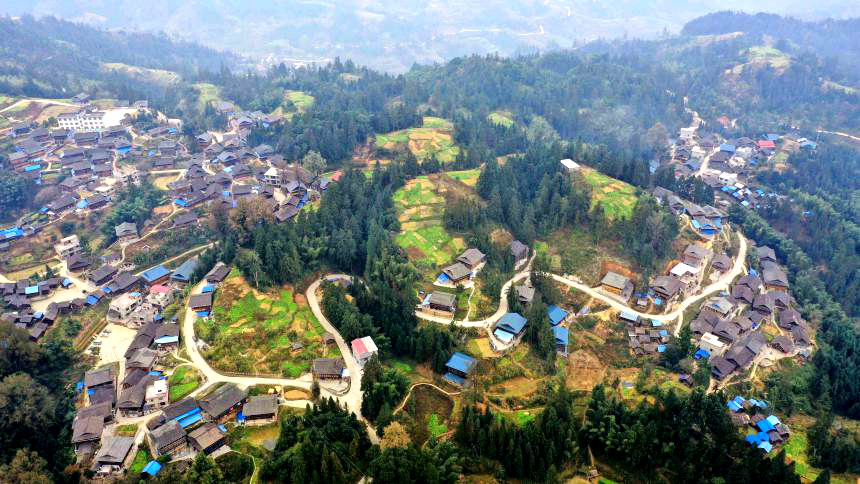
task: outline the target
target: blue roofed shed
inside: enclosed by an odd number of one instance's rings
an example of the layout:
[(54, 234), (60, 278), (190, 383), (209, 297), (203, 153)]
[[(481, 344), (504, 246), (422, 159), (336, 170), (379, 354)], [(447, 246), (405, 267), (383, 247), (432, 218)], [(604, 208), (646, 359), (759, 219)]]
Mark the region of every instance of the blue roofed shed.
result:
[(504, 343), (508, 344), (514, 339), (514, 335), (501, 329), (502, 328), (497, 328), (493, 333), (495, 337)]
[(554, 326), (556, 326), (564, 321), (568, 317), (568, 312), (556, 305), (548, 306), (548, 314), (550, 319), (550, 323)]
[(446, 368), (451, 372), (459, 374), (463, 377), (468, 377), (468, 373), (472, 370), (477, 362), (475, 358), (460, 352), (455, 352), (446, 364)]
[(527, 322), (527, 321), (524, 317), (517, 313), (507, 313), (501, 317), (496, 327), (514, 335), (520, 334), (523, 330)]
[(727, 144), (721, 144), (720, 147), (720, 151), (731, 153), (735, 153), (736, 149), (735, 145), (730, 144), (726, 143)]
[(142, 470), (142, 474), (146, 474), (150, 476), (155, 476), (160, 471), (162, 467), (160, 463), (154, 460), (150, 460)]
[(553, 328), (553, 332), (554, 334), (557, 351), (563, 354), (563, 355), (567, 355), (568, 349), (569, 333), (568, 329), (560, 326), (558, 326)]

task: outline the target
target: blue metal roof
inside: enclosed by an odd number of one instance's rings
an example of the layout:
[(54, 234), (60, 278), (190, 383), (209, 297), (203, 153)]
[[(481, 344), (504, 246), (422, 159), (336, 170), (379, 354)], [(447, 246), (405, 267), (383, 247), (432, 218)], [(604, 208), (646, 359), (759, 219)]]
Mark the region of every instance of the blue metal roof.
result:
[(30, 286), (25, 288), (25, 294), (28, 295), (38, 294), (39, 290), (38, 286)]
[(504, 343), (509, 343), (513, 340), (514, 336), (508, 332), (498, 328), (493, 333), (496, 337), (498, 339)]
[(465, 379), (459, 376), (449, 372), (444, 375), (445, 379), (459, 386), (463, 386), (465, 383)]
[(766, 432), (774, 429), (774, 426), (769, 420), (765, 419), (758, 422), (757, 426), (762, 432)]
[(623, 311), (619, 314), (619, 318), (631, 321), (638, 321), (638, 315), (634, 313), (627, 311)]
[(202, 420), (203, 415), (199, 413), (196, 414), (177, 421), (182, 428), (187, 427)]
[(165, 276), (171, 272), (162, 265), (158, 266), (143, 272), (141, 276), (144, 280), (148, 283), (155, 281)]
[(154, 476), (160, 471), (162, 467), (160, 463), (154, 460), (150, 460), (143, 469), (142, 472), (151, 475), (149, 476)]
[(720, 147), (720, 151), (723, 151), (733, 153), (736, 151), (736, 147), (734, 145), (726, 143), (727, 144), (721, 144)]
[(521, 333), (527, 322), (527, 321), (524, 317), (517, 313), (505, 313), (497, 324), (497, 328), (500, 328), (510, 333), (515, 334)]
[(476, 360), (470, 356), (460, 352), (455, 352), (446, 364), (446, 367), (459, 371), (463, 373), (469, 373), (476, 363)]
[(174, 418), (174, 420), (181, 420), (190, 417), (194, 415), (200, 414), (201, 410), (202, 409), (198, 406)]
[(568, 312), (559, 307), (554, 305), (548, 307), (548, 313), (550, 321), (553, 326), (557, 325), (563, 321), (567, 316)]
[(86, 304), (87, 304), (91, 306), (96, 305), (99, 301), (99, 300), (96, 296), (92, 295), (88, 295), (86, 299)]
[(201, 292), (204, 293), (209, 293), (214, 292), (215, 288), (215, 286), (211, 284), (206, 284), (208, 285), (204, 286)]
[(197, 266), (198, 260), (196, 257), (192, 257), (183, 262), (174, 272), (171, 276), (171, 280), (177, 280), (183, 282), (188, 282), (191, 278)]
[(553, 331), (555, 339), (557, 345), (567, 345), (569, 338), (569, 332), (567, 328), (561, 327), (554, 327)]
[(154, 342), (156, 344), (165, 344), (176, 343), (180, 340), (178, 336), (163, 336), (163, 337), (155, 339)]

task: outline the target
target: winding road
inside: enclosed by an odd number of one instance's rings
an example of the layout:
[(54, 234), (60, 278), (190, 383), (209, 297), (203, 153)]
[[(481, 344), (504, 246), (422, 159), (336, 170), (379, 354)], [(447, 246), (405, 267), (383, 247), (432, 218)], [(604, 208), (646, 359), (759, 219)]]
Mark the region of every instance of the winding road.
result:
[[(581, 291), (596, 299), (601, 301), (618, 310), (635, 314), (640, 317), (665, 322), (673, 321), (681, 317), (686, 309), (697, 302), (717, 292), (728, 289), (732, 281), (744, 272), (744, 267), (748, 246), (745, 237), (738, 232), (739, 242), (739, 250), (732, 269), (724, 274), (715, 282), (707, 286), (700, 292), (681, 301), (674, 310), (665, 314), (654, 314), (642, 313), (619, 301), (586, 285), (563, 276), (552, 274), (552, 278), (556, 281)], [(524, 270), (518, 273), (504, 285), (501, 291), (499, 307), (493, 315), (483, 320), (477, 321), (457, 321), (428, 314), (420, 311), (416, 311), (416, 316), (424, 320), (444, 324), (454, 324), (465, 327), (486, 327), (492, 339), (491, 327), (508, 311), (507, 294), (512, 284), (528, 276), (531, 265), (531, 261)], [(676, 336), (680, 333), (681, 325), (677, 324), (674, 331)]]

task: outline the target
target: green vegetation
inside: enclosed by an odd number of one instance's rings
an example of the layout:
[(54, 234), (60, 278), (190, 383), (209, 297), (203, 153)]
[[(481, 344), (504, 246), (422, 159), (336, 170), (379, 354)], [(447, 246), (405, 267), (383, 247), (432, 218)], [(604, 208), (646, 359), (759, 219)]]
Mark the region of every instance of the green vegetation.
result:
[(252, 374), (277, 374), (293, 377), (309, 372), (312, 359), (323, 357), (336, 357), (340, 355), (336, 346), (327, 346), (322, 343), (323, 329), (302, 297), (298, 303), (290, 287), (265, 293), (252, 290), (240, 276), (231, 276), (218, 292), (210, 321), (197, 321), (198, 335), (212, 347), (204, 354), (214, 367), (224, 371)]
[(121, 72), (130, 75), (130, 77), (139, 78), (161, 84), (166, 84), (171, 85), (179, 81), (181, 77), (176, 73), (171, 71), (160, 69), (154, 69), (146, 68), (120, 63), (104, 63), (101, 65), (104, 70), (111, 72)]
[(136, 434), (138, 427), (136, 424), (127, 424), (125, 425), (121, 425), (117, 426), (115, 431), (116, 435), (133, 437)]
[(141, 446), (135, 455), (134, 459), (131, 464), (129, 470), (130, 475), (137, 475), (141, 473), (146, 465), (151, 459), (151, 456), (147, 447), (145, 446)]
[(423, 118), (422, 127), (442, 130), (449, 131), (453, 130), (453, 123), (450, 121), (442, 118), (430, 116), (424, 116)]
[(448, 432), (448, 428), (445, 423), (441, 421), (439, 415), (435, 414), (431, 414), (428, 420), (428, 430), (433, 438), (437, 438), (442, 435)]
[(754, 46), (746, 50), (746, 57), (750, 63), (764, 63), (768, 64), (775, 69), (784, 69), (788, 67), (791, 62), (791, 57), (787, 54), (771, 46)]
[(508, 111), (493, 111), (488, 116), (489, 121), (495, 124), (506, 127), (510, 127), (515, 124), (512, 113)]
[(478, 179), (480, 175), (480, 169), (476, 168), (475, 169), (455, 171), (446, 172), (446, 174), (452, 178), (465, 184), (473, 188), (477, 183)]
[(798, 475), (807, 480), (812, 481), (816, 478), (819, 472), (810, 466), (808, 462), (808, 447), (809, 445), (806, 433), (793, 426), (790, 437), (783, 447), (787, 457), (794, 461), (795, 471)]
[(607, 176), (595, 170), (587, 168), (582, 168), (582, 173), (585, 180), (592, 188), (592, 206), (600, 203), (603, 207), (606, 215), (610, 220), (627, 219), (631, 217), (634, 208), (637, 201), (636, 190), (632, 185)]
[(284, 94), (285, 99), (293, 103), (293, 104), (299, 112), (304, 112), (313, 105), (315, 99), (313, 96), (301, 91), (287, 90)]
[(180, 366), (175, 369), (168, 379), (169, 391), (169, 398), (170, 402), (178, 401), (184, 398), (199, 387), (200, 383), (200, 377), (197, 370), (189, 366)]
[(213, 84), (209, 83), (197, 83), (192, 86), (199, 92), (198, 101), (198, 108), (202, 113), (207, 106), (215, 104), (222, 101), (219, 88)]

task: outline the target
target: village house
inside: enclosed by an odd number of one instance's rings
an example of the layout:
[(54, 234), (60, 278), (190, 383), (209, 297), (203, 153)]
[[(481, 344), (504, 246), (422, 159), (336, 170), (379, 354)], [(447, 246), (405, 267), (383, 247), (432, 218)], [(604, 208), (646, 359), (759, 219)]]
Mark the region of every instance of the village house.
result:
[(278, 397), (273, 394), (268, 395), (261, 395), (250, 397), (243, 407), (244, 425), (264, 425), (276, 422), (278, 413)]
[(312, 363), (312, 373), (314, 378), (324, 380), (336, 380), (341, 379), (344, 375), (344, 365), (342, 359), (338, 358), (315, 358)]
[(155, 411), (167, 406), (169, 402), (168, 395), (168, 380), (160, 379), (154, 381), (146, 390), (144, 404), (144, 412), (147, 413)]
[(205, 313), (204, 316), (208, 316), (208, 314), (211, 309), (213, 301), (212, 293), (203, 293), (201, 294), (195, 294), (190, 297), (189, 302), (189, 307), (199, 315), (201, 315), (201, 313)]
[(171, 272), (162, 265), (159, 265), (141, 273), (141, 278), (147, 286), (152, 286), (157, 284), (161, 284), (167, 281)]
[(703, 349), (708, 352), (712, 356), (719, 356), (723, 354), (726, 348), (726, 346), (717, 336), (709, 332), (705, 332), (699, 340), (699, 348)]
[(517, 313), (505, 313), (496, 324), (496, 328), (493, 334), (498, 340), (506, 344), (510, 344), (515, 339), (521, 336), (528, 321), (521, 315)]
[(651, 286), (651, 288), (657, 296), (661, 298), (667, 302), (671, 301), (680, 294), (684, 288), (684, 284), (677, 277), (671, 276), (657, 276)]
[(559, 161), (566, 171), (571, 173), (579, 170), (580, 166), (579, 164), (570, 159), (563, 159)]
[(774, 289), (777, 290), (784, 290), (788, 289), (789, 285), (788, 279), (785, 273), (778, 267), (774, 264), (770, 264), (763, 267), (762, 274), (762, 280), (766, 288), (770, 290)]
[(107, 321), (118, 323), (122, 323), (127, 322), (133, 311), (137, 308), (141, 301), (141, 297), (139, 293), (125, 293), (111, 300), (107, 314)]
[(98, 475), (104, 476), (120, 472), (130, 464), (134, 454), (131, 452), (135, 442), (134, 437), (116, 436), (106, 438), (94, 460), (92, 468)]
[(428, 296), (427, 302), (428, 306), (431, 310), (445, 312), (453, 314), (456, 310), (457, 304), (456, 295), (450, 293), (435, 291)]
[(110, 280), (117, 272), (117, 268), (113, 266), (109, 265), (105, 265), (89, 273), (88, 280), (97, 286), (101, 286)]
[(204, 412), (210, 416), (213, 420), (218, 421), (225, 417), (235, 408), (244, 402), (247, 397), (247, 392), (238, 388), (235, 384), (229, 383), (223, 385), (211, 394), (199, 400), (200, 406)]
[(364, 366), (372, 356), (378, 354), (378, 348), (370, 336), (364, 336), (366, 337), (354, 339), (351, 344), (353, 355), (359, 365)]
[(710, 256), (711, 252), (704, 246), (700, 244), (689, 244), (686, 248), (683, 255), (683, 262), (688, 265), (697, 268), (702, 267)]
[(634, 285), (630, 279), (617, 273), (609, 271), (603, 278), (600, 284), (600, 288), (605, 291), (619, 296), (625, 301), (629, 300), (634, 289)]
[(525, 307), (530, 305), (534, 297), (535, 293), (535, 289), (528, 285), (522, 284), (524, 285), (518, 285), (514, 287), (517, 295), (518, 301)]
[(115, 227), (115, 234), (118, 240), (122, 243), (127, 243), (138, 238), (138, 232), (136, 224), (129, 222), (123, 222)]
[(57, 255), (61, 260), (65, 260), (78, 253), (82, 250), (79, 239), (77, 235), (70, 235), (60, 240), (54, 247), (54, 249)]
[(150, 446), (154, 449), (156, 455), (169, 455), (173, 458), (180, 457), (188, 453), (189, 449), (185, 430), (175, 420), (171, 420), (149, 433)]
[(724, 297), (712, 297), (706, 301), (702, 309), (704, 311), (710, 311), (721, 318), (728, 318), (734, 309), (734, 305)]
[(472, 274), (471, 270), (465, 265), (462, 263), (458, 262), (454, 264), (444, 268), (442, 272), (445, 277), (452, 283), (458, 283), (463, 280), (469, 278)]
[(230, 273), (230, 267), (219, 261), (205, 277), (207, 283), (216, 285), (222, 283)]
[(221, 430), (218, 425), (212, 422), (206, 422), (189, 433), (188, 438), (193, 449), (198, 452), (202, 452), (207, 455), (211, 454), (220, 448), (227, 444), (226, 433)]
[(75, 418), (72, 428), (73, 432), (72, 439), (75, 449), (75, 454), (92, 454), (99, 442), (104, 428), (104, 417), (98, 416), (83, 417), (79, 415)]
[(470, 248), (457, 258), (457, 262), (461, 263), (471, 270), (476, 269), (479, 265), (485, 261), (486, 257), (480, 250), (474, 248)]
[(477, 364), (477, 360), (470, 356), (460, 352), (455, 352), (451, 357), (446, 364), (446, 369), (447, 371), (444, 376), (446, 380), (458, 386), (464, 386), (471, 372)]
[(723, 254), (717, 254), (712, 258), (711, 263), (712, 268), (716, 271), (722, 273), (728, 272), (732, 267), (732, 261), (727, 255)]
[(517, 240), (513, 240), (510, 245), (510, 251), (514, 258), (515, 264), (516, 265), (527, 259), (529, 255), (529, 247)]

